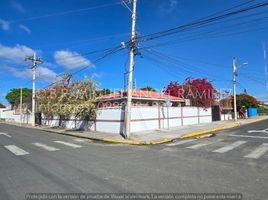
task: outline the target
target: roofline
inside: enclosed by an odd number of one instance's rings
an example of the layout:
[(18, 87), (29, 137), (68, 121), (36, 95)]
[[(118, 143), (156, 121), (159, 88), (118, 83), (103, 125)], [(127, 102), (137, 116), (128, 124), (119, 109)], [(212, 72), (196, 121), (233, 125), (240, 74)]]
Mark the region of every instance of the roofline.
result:
[[(150, 100), (161, 101), (165, 101), (165, 99), (151, 98), (146, 98), (132, 97), (132, 99), (141, 100)], [(127, 99), (127, 97), (119, 97), (121, 98), (116, 97), (118, 98), (114, 98), (100, 99), (95, 100), (98, 102), (102, 101), (117, 100)], [(171, 102), (185, 102), (185, 99), (175, 99), (177, 100), (173, 99), (170, 99)]]

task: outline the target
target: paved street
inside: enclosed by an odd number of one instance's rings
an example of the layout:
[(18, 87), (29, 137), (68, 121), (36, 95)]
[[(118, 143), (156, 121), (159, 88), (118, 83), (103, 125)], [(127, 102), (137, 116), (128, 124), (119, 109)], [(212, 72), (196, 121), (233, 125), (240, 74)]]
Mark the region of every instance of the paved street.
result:
[(98, 192), (104, 193), (109, 192), (164, 192), (184, 193), (191, 192), (211, 192), (242, 193), (245, 199), (267, 199), (268, 193), (268, 170), (267, 166), (268, 156), (268, 134), (266, 130), (268, 126), (268, 119), (257, 123), (251, 124), (220, 132), (214, 137), (209, 138), (180, 140), (167, 144), (151, 146), (134, 146), (96, 143), (88, 140), (49, 133), (33, 129), (23, 128), (10, 125), (0, 124), (0, 199), (10, 199), (19, 200), (24, 199), (25, 193), (48, 192), (62, 192), (66, 193), (79, 192), (83, 193)]

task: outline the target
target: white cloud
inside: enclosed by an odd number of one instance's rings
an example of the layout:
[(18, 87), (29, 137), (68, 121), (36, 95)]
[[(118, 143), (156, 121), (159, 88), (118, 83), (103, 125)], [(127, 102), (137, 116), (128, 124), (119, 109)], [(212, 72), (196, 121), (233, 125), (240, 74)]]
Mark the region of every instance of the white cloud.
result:
[(55, 58), (56, 63), (68, 69), (74, 69), (78, 67), (83, 67), (92, 65), (92, 63), (86, 58), (82, 56), (76, 52), (73, 52), (65, 50), (59, 50), (61, 51), (56, 51), (54, 55), (54, 60)]
[(27, 33), (27, 34), (31, 35), (32, 32), (31, 31), (28, 27), (22, 24), (20, 24), (19, 27), (21, 29)]
[[(53, 71), (45, 67), (40, 66), (36, 68), (36, 78), (41, 81), (46, 82), (52, 82), (57, 80), (57, 74)], [(29, 69), (19, 70), (14, 67), (8, 67), (8, 69), (15, 77), (25, 79), (31, 79), (32, 77), (32, 70), (28, 68)]]
[(34, 54), (34, 50), (26, 46), (17, 44), (17, 45), (13, 47), (5, 46), (1, 44), (0, 45), (0, 58), (7, 59), (5, 60), (11, 61), (17, 63), (19, 63), (24, 62), (25, 56), (30, 56)]
[(1, 28), (5, 31), (11, 30), (10, 29), (10, 25), (8, 21), (1, 19), (0, 18), (0, 22)]
[[(29, 63), (25, 62), (25, 56), (31, 56), (34, 54), (34, 50), (24, 45), (21, 45), (17, 44), (17, 45), (13, 47), (5, 46), (1, 44), (0, 45), (0, 53), (1, 67), (0, 65), (1, 71), (11, 72), (9, 73), (18, 78), (31, 80), (32, 76), (32, 71), (29, 67), (25, 66), (28, 64), (29, 66)], [(59, 79), (54, 71), (48, 68), (55, 65), (52, 63), (46, 63), (46, 66), (38, 66), (36, 70), (36, 76), (37, 80), (44, 82), (53, 82)], [(18, 65), (21, 68), (17, 68)], [(31, 62), (30, 65), (32, 64)]]
[(26, 13), (26, 11), (22, 4), (18, 1), (16, 0), (12, 0), (11, 2), (11, 6), (21, 13)]
[(174, 9), (175, 11), (178, 5), (178, 0), (169, 0), (164, 3), (166, 4), (162, 4), (161, 7), (161, 11), (165, 13), (170, 13), (174, 11)]
[(48, 82), (52, 82), (57, 80), (58, 79), (57, 74), (53, 71), (45, 67), (41, 67), (41, 66), (37, 68), (37, 79)]

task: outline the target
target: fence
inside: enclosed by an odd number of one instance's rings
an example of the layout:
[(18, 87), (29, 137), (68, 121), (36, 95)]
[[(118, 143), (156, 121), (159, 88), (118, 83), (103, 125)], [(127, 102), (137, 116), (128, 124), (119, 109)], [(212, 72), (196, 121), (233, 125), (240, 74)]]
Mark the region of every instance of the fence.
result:
[(232, 120), (232, 114), (228, 113), (226, 114), (221, 114), (221, 120), (223, 121)]
[[(202, 123), (207, 123), (212, 121), (211, 108), (206, 109), (195, 107), (170, 107), (144, 106), (139, 107), (132, 107), (131, 114), (131, 132), (137, 132), (149, 130), (159, 129), (171, 127), (176, 127), (186, 125)], [(42, 124), (50, 126), (59, 126), (61, 120), (61, 126), (69, 129), (78, 128), (87, 128), (91, 130), (103, 132), (114, 133), (120, 134), (124, 132), (124, 126), (125, 128), (124, 119), (125, 115), (124, 110), (120, 107), (114, 107), (112, 108), (102, 108), (97, 110), (97, 116), (96, 120), (87, 122), (73, 118), (67, 119), (59, 119), (59, 116), (54, 115), (53, 119), (45, 119), (43, 115), (42, 120)]]
[[(16, 113), (15, 110), (6, 109), (6, 108), (4, 109), (0, 109), (0, 118), (5, 120), (5, 121), (17, 123), (20, 123), (20, 114)], [(22, 116), (22, 123), (27, 124), (31, 123), (31, 118), (32, 120), (31, 114), (27, 113), (26, 115), (25, 112)]]
[[(161, 129), (171, 127), (177, 127), (187, 125), (212, 122), (212, 114), (211, 108), (204, 109), (196, 107), (175, 107), (141, 106), (140, 107), (136, 106), (137, 107), (132, 107), (131, 114), (131, 132), (137, 132), (149, 130)], [(58, 115), (53, 116), (52, 118), (48, 119), (43, 115), (42, 116), (41, 124), (44, 125), (54, 127), (61, 126), (68, 129), (87, 129), (95, 131), (104, 132), (115, 134), (119, 134), (124, 132), (125, 124), (124, 120), (125, 116), (124, 108), (119, 107), (112, 107), (108, 108), (99, 108), (97, 111), (97, 118), (93, 121), (85, 121), (77, 119), (73, 117), (69, 119), (60, 119)], [(0, 109), (0, 118), (4, 119), (9, 122), (20, 123), (20, 115), (16, 114), (14, 110)], [(31, 114), (23, 114), (22, 122), (27, 124), (31, 122)], [(231, 114), (221, 114), (221, 120), (231, 120), (232, 118)]]

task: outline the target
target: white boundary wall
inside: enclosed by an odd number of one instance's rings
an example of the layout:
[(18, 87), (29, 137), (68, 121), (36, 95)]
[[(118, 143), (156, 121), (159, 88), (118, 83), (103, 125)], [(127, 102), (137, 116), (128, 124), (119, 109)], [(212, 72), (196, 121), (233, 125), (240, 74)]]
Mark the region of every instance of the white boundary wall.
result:
[[(160, 129), (171, 127), (176, 127), (186, 125), (202, 123), (207, 123), (212, 121), (211, 113), (211, 109), (209, 108), (205, 110), (203, 108), (191, 107), (171, 107), (143, 106), (138, 107), (132, 107), (131, 114), (131, 132), (137, 132), (149, 130)], [(109, 108), (102, 108), (97, 110), (97, 117), (95, 121), (90, 121), (88, 124), (88, 129), (95, 131), (120, 134), (124, 132), (124, 126), (125, 128), (124, 119), (125, 114), (124, 111), (121, 107), (111, 107)], [(69, 129), (74, 129), (83, 128), (86, 124), (80, 120), (72, 118), (68, 120), (62, 120), (61, 123), (62, 126)], [(54, 126), (59, 126), (59, 117), (55, 115), (52, 119), (45, 119), (43, 115), (42, 123), (43, 125)]]
[[(195, 107), (172, 107), (144, 106), (138, 107), (132, 107), (131, 114), (131, 132), (137, 132), (149, 130), (161, 129), (171, 127), (177, 127), (187, 125), (203, 123), (208, 123), (212, 121), (211, 108), (206, 109)], [(125, 125), (124, 121), (125, 111), (120, 107), (112, 107), (110, 108), (102, 108), (97, 110), (97, 116), (96, 120), (87, 122), (78, 119), (72, 118), (65, 120), (61, 120), (61, 126), (68, 129), (74, 129), (85, 128), (86, 125), (88, 129), (95, 131), (104, 132), (115, 134), (119, 134), (124, 132)], [(20, 115), (14, 114), (14, 110), (4, 111), (5, 115), (1, 113), (7, 121), (18, 123), (20, 122)], [(53, 127), (57, 127), (60, 123), (59, 116), (55, 115), (52, 119), (46, 119), (44, 115), (42, 115), (42, 124)], [(23, 115), (23, 123), (31, 123), (31, 115)]]
[(221, 121), (233, 120), (232, 119), (232, 114), (221, 114)]
[(7, 108), (0, 108), (0, 119), (6, 119), (6, 115), (5, 111), (9, 109)]
[[(3, 119), (5, 119), (5, 121), (9, 122), (20, 123), (20, 114), (15, 114), (15, 110), (1, 110), (0, 112), (2, 120)], [(32, 114), (23, 114), (22, 117), (22, 123), (27, 124), (31, 123), (32, 116), (30, 115)]]
[(164, 107), (159, 108), (157, 107), (132, 107), (132, 116), (131, 131), (134, 132), (157, 129), (161, 129), (171, 127), (176, 127), (186, 125), (202, 123), (207, 123), (212, 121), (211, 112), (211, 108), (204, 110), (203, 108), (191, 107), (168, 107), (170, 108)]

